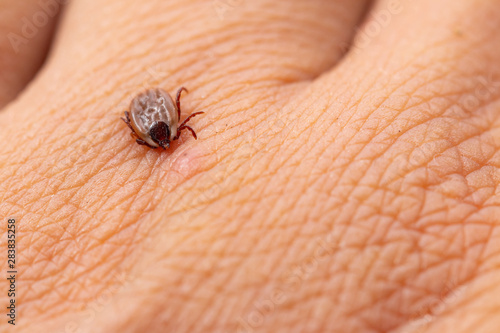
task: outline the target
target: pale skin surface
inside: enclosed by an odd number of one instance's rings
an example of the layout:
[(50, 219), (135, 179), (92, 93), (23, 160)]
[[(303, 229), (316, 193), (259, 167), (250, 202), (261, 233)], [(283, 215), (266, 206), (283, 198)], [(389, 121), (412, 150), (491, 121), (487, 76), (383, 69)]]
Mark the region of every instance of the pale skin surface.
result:
[[(47, 63), (22, 95), (0, 112), (0, 185), (1, 249), (6, 249), (6, 218), (16, 217), (18, 229), (18, 332), (498, 332), (500, 304), (500, 106), (500, 6), (493, 0), (463, 1), (441, 0), (403, 1), (397, 6), (382, 0), (369, 9), (364, 1), (151, 1), (146, 5), (136, 1), (75, 0), (68, 5)], [(206, 111), (189, 124), (199, 133), (197, 142), (187, 132), (166, 151), (136, 145), (120, 118), (135, 93), (158, 85), (173, 94), (182, 85), (191, 91), (182, 97), (183, 117), (194, 111)], [(7, 280), (0, 279), (0, 304), (7, 305)], [(3, 309), (0, 331), (9, 330)], [(347, 55), (344, 46), (353, 43)], [(8, 270), (2, 258), (2, 272)]]

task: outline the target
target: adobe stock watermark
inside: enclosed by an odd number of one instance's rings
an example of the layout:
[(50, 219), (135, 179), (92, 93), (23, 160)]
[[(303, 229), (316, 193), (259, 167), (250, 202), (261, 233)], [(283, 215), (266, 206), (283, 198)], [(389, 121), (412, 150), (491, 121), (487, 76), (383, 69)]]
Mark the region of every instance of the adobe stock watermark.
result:
[(472, 114), (479, 108), (486, 103), (491, 100), (496, 96), (500, 94), (500, 80), (495, 79), (491, 73), (487, 76), (482, 76), (478, 78), (477, 83), (474, 90), (469, 94), (464, 94), (453, 108), (453, 111), (460, 116)]
[(445, 283), (444, 287), (438, 295), (434, 295), (425, 306), (420, 307), (417, 311), (413, 313), (409, 316), (408, 323), (401, 330), (397, 330), (398, 333), (413, 332), (411, 333), (420, 332), (424, 332), (428, 327), (427, 325), (434, 321), (436, 315), (445, 311), (452, 303), (456, 303), (460, 295), (464, 293), (464, 287), (458, 287), (457, 283), (452, 281)]
[(63, 333), (76, 333), (86, 331), (82, 328), (89, 325), (95, 321), (98, 314), (102, 312), (105, 308), (108, 305), (113, 301), (113, 297), (125, 288), (132, 281), (130, 277), (123, 272), (118, 273), (113, 273), (113, 278), (116, 282), (115, 284), (111, 285), (101, 292), (93, 299), (88, 302), (79, 314), (81, 321), (72, 320), (66, 323)]
[(18, 54), (22, 46), (28, 44), (30, 40), (36, 37), (41, 28), (45, 27), (58, 13), (61, 7), (66, 4), (69, 0), (39, 0), (37, 5), (41, 8), (32, 15), (28, 17), (24, 16), (21, 20), (21, 25), (20, 34), (13, 32), (8, 33), (7, 37), (15, 53)]
[(212, 4), (213, 8), (220, 20), (224, 20), (227, 16), (229, 14), (238, 7), (244, 4), (245, 0), (214, 0)]
[(388, 3), (386, 8), (375, 11), (369, 15), (369, 19), (367, 24), (363, 28), (357, 27), (355, 29), (356, 43), (354, 44), (346, 42), (340, 44), (341, 51), (344, 53), (348, 52), (346, 51), (355, 52), (365, 49), (373, 39), (380, 35), (382, 31), (390, 25), (394, 16), (399, 14), (404, 10), (400, 0), (393, 0)]
[(254, 302), (252, 309), (247, 315), (239, 317), (237, 333), (252, 333), (256, 329), (264, 325), (266, 316), (271, 316), (280, 305), (284, 304), (291, 295), (299, 291), (303, 283), (310, 278), (313, 273), (317, 270), (321, 262), (324, 262), (329, 256), (333, 255), (338, 248), (334, 243), (334, 236), (330, 233), (325, 237), (316, 241), (317, 245), (312, 255), (303, 260), (299, 263), (294, 265), (284, 280), (284, 282), (281, 286), (274, 288), (266, 299)]
[(113, 102), (111, 105), (115, 105), (122, 110), (119, 116), (123, 116), (123, 111), (128, 110), (130, 105), (130, 101), (137, 95), (138, 91), (144, 91), (153, 87), (163, 86), (167, 78), (172, 75), (172, 72), (166, 69), (159, 65), (154, 65), (152, 66), (148, 66), (138, 79), (143, 79), (138, 84), (134, 84), (133, 89), (130, 89), (130, 87), (121, 87), (120, 90), (124, 94), (117, 94), (119, 100)]
[[(269, 153), (268, 140), (267, 136), (280, 132), (288, 127), (281, 115), (274, 112), (266, 116), (265, 128), (258, 131), (252, 130), (239, 135), (238, 149), (231, 152), (232, 156), (230, 160), (214, 169), (204, 175), (206, 184), (211, 184), (201, 189), (196, 188), (197, 194), (184, 199), (180, 197), (177, 206), (180, 210), (185, 211), (191, 209), (200, 211), (206, 208), (206, 206), (218, 198), (220, 198), (224, 191), (232, 187), (232, 181), (231, 176), (237, 170), (243, 167), (254, 169), (255, 163), (258, 163), (255, 158), (258, 153), (266, 152)], [(216, 149), (215, 154), (221, 154), (221, 160), (226, 153), (220, 151), (227, 148)], [(253, 184), (247, 184), (247, 190)]]
[[(451, 133), (456, 127), (460, 119), (470, 117), (482, 106), (486, 105), (500, 94), (500, 80), (495, 80), (493, 76), (483, 76), (478, 78), (476, 86), (469, 94), (465, 94), (450, 108), (449, 112), (453, 117), (443, 117), (442, 126), (447, 126), (447, 130)], [(394, 164), (398, 165), (398, 169), (385, 179), (384, 183), (389, 183), (404, 177), (415, 170), (425, 165), (442, 149), (438, 141), (431, 141), (415, 147), (410, 155), (403, 154), (396, 157)], [(485, 145), (495, 146), (495, 141), (492, 135), (486, 132), (481, 138)], [(489, 175), (491, 181), (495, 183), (493, 179), (493, 175)]]

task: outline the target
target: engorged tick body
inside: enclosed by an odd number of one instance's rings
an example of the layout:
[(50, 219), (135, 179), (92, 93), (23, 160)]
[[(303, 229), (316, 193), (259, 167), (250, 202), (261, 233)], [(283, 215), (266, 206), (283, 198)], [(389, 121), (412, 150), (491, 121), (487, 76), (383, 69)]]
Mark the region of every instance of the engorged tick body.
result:
[(131, 134), (138, 144), (147, 146), (154, 149), (158, 147), (165, 149), (170, 147), (170, 142), (178, 139), (182, 130), (187, 129), (191, 132), (194, 138), (197, 139), (195, 131), (189, 126), (185, 124), (193, 117), (204, 112), (201, 111), (190, 114), (179, 126), (181, 109), (180, 104), (180, 96), (183, 90), (187, 92), (186, 88), (182, 87), (177, 91), (175, 103), (169, 94), (162, 89), (158, 88), (149, 89), (138, 95), (131, 101), (130, 108), (130, 113), (125, 111), (125, 118), (121, 118), (133, 132)]

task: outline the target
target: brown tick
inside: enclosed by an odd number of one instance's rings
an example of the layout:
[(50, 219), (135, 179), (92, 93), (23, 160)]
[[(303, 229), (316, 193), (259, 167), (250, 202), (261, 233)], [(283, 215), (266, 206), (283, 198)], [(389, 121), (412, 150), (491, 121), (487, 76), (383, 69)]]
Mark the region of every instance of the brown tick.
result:
[(186, 124), (192, 117), (204, 113), (203, 111), (195, 112), (190, 115), (180, 124), (180, 116), (181, 113), (180, 96), (183, 91), (189, 92), (186, 88), (182, 87), (177, 91), (175, 104), (170, 95), (164, 90), (157, 88), (149, 89), (138, 95), (131, 101), (130, 108), (130, 112), (124, 111), (125, 118), (121, 118), (132, 131), (131, 136), (135, 139), (138, 144), (147, 146), (154, 149), (158, 147), (165, 149), (170, 147), (170, 142), (177, 140), (180, 136), (182, 130), (186, 129), (190, 131), (196, 140), (197, 136), (194, 130)]

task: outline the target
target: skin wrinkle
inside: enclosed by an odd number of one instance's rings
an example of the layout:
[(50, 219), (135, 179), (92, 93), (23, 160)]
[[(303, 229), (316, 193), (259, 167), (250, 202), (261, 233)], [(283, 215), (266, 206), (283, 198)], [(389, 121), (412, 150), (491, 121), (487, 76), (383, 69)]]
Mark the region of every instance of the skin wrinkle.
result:
[[(76, 278), (79, 276), (77, 275), (78, 276), (73, 276), (74, 279), (72, 283), (78, 281)], [(88, 270), (85, 272), (85, 271), (78, 275), (83, 276), (84, 276), (84, 274), (90, 270)], [(52, 301), (54, 302), (53, 305), (58, 304), (56, 303), (60, 303), (56, 300)], [(101, 266), (96, 266), (90, 269), (91, 270), (92, 270), (96, 268), (96, 267), (100, 267)], [(43, 296), (43, 293), (42, 295), (38, 295), (38, 297)], [(23, 304), (25, 304), (25, 301), (23, 301)], [(63, 285), (58, 286), (60, 287)], [(48, 291), (50, 290), (49, 288)], [(48, 276), (47, 278), (49, 278)]]
[[(411, 64), (414, 66), (418, 66), (418, 61), (415, 60), (425, 58), (422, 54), (416, 54), (403, 65), (396, 69), (397, 73), (403, 72), (402, 68), (413, 68), (409, 66)], [(416, 79), (415, 75), (407, 75), (407, 81), (403, 81), (396, 85), (398, 87), (404, 87), (408, 86), (410, 80)], [(435, 44), (429, 48), (427, 47), (422, 49), (421, 52), (429, 52), (433, 49), (435, 53)], [(373, 85), (378, 81), (372, 80), (372, 86), (370, 86), (365, 90), (368, 91), (373, 90), (374, 86)], [(445, 46), (447, 41), (443, 40), (437, 45), (441, 45)], [(460, 50), (460, 54), (468, 51), (471, 49), (465, 48), (462, 50)], [(428, 80), (423, 80), (422, 85), (428, 86)], [(417, 69), (427, 69), (426, 64), (420, 68), (417, 67)], [(408, 107), (406, 104), (402, 105), (402, 109), (407, 109)], [(378, 106), (380, 107), (383, 103)], [(445, 74), (447, 72), (442, 72)], [(410, 100), (408, 98), (407, 102)], [(439, 64), (442, 66), (442, 63)], [(387, 67), (382, 67), (385, 68)]]
[[(285, 169), (285, 175), (283, 175), (283, 180), (289, 179), (297, 172), (297, 168), (299, 168), (300, 167), (302, 163), (292, 165), (291, 166), (289, 161), (286, 161), (284, 165), (286, 165)], [(178, 272), (175, 274), (178, 274), (184, 270), (186, 270), (188, 266), (188, 263), (186, 263), (186, 266), (174, 267), (172, 269), (173, 272)], [(313, 136), (309, 137), (306, 135), (312, 135), (312, 133), (307, 133), (307, 131), (301, 135), (297, 138), (296, 137), (296, 142), (300, 142), (301, 140), (307, 136), (308, 140), (315, 137)], [(181, 315), (182, 315), (182, 318), (187, 318), (188, 313), (183, 311), (185, 311), (189, 308), (187, 307), (183, 310), (175, 310), (174, 313)], [(301, 184), (305, 182), (309, 183), (310, 180), (309, 177), (314, 178), (309, 175), (304, 175), (308, 178), (302, 178), (297, 180), (297, 185), (300, 181)], [(275, 311), (270, 317), (271, 317), (271, 322), (273, 322), (275, 316), (279, 315), (279, 311)], [(298, 308), (301, 301), (297, 301), (294, 306), (290, 306), (289, 308), (294, 309)], [(297, 299), (300, 300), (302, 296), (306, 297), (308, 293), (304, 293), (300, 294), (300, 292), (297, 296)], [(370, 323), (370, 320), (365, 320), (366, 326), (364, 327), (372, 327), (373, 323)], [(205, 212), (201, 210), (198, 214), (198, 223), (202, 223), (201, 222), (200, 216)], [(246, 183), (247, 181), (253, 180), (250, 178), (246, 178), (244, 173), (242, 179), (244, 179)], [(283, 193), (284, 188), (278, 188), (278, 196), (280, 194), (279, 193)], [(193, 180), (195, 181), (190, 184), (194, 184), (193, 187), (196, 187), (196, 183), (200, 180), (195, 179)], [(227, 216), (225, 212), (221, 220), (228, 219), (228, 214)], [(182, 248), (184, 248), (184, 244), (180, 241), (177, 245)], [(194, 302), (193, 304), (193, 308), (190, 309), (196, 309), (195, 313), (198, 313), (198, 308), (196, 308)], [(166, 251), (168, 252), (163, 252), (163, 256), (169, 256), (170, 252)], [(236, 204), (242, 201), (238, 201), (234, 200), (236, 201), (231, 201), (233, 205)], [(293, 237), (293, 233), (288, 234), (287, 232), (286, 237)], [(193, 292), (194, 295), (198, 294), (194, 291), (198, 291), (198, 288), (195, 288)], [(180, 301), (176, 298), (176, 302), (185, 301), (187, 300), (185, 299), (181, 299)], [(265, 292), (261, 294), (264, 295), (264, 298), (268, 296), (269, 295)], [(266, 192), (263, 192), (263, 199), (266, 198)], [(231, 290), (235, 290), (236, 286), (231, 286)], [(391, 308), (389, 305), (386, 310), (389, 312)], [(226, 258), (227, 254), (223, 254), (221, 257)], [(307, 147), (305, 144), (303, 149), (307, 151)], [(366, 192), (366, 190), (362, 188), (361, 193)], [(252, 207), (252, 202), (249, 202), (248, 206)], [(290, 202), (294, 201), (292, 196), (291, 198), (290, 196)], [(199, 281), (201, 288), (203, 287), (203, 284)], [(269, 223), (273, 223), (273, 220), (269, 220)], [(298, 158), (302, 157), (298, 155), (297, 156), (293, 156)], [(246, 215), (238, 215), (239, 217), (244, 216), (248, 216)], [(237, 169), (239, 175), (239, 170), (245, 170), (243, 169)], [(283, 309), (280, 305), (279, 310)], [(214, 231), (213, 235), (216, 235), (215, 230)], [(175, 252), (173, 252), (172, 255), (175, 256)], [(293, 133), (289, 133), (289, 135), (293, 135)], [(294, 141), (294, 140), (289, 137), (290, 140)], [(240, 197), (242, 198), (237, 198), (240, 200), (244, 197)], [(282, 249), (286, 249), (285, 245)], [(194, 260), (193, 262), (196, 262), (196, 259), (192, 259)], [(373, 165), (368, 167), (373, 168)], [(357, 220), (361, 217), (356, 217)], [(286, 263), (283, 263), (284, 266), (286, 266)], [(205, 304), (205, 310), (207, 305), (208, 304)], [(359, 124), (357, 124), (357, 126), (362, 126)], [(221, 265), (223, 263), (222, 259), (221, 261)], [(304, 227), (303, 225), (299, 225), (299, 226)], [(162, 303), (157, 303), (157, 305), (161, 304)], [(351, 186), (355, 186), (352, 183)], [(302, 184), (300, 188), (303, 188)], [(298, 245), (299, 248), (302, 245)], [(218, 280), (214, 280), (215, 283)], [(160, 311), (157, 308), (156, 311)], [(285, 234), (287, 231), (286, 230), (285, 228)], [(290, 169), (286, 170), (288, 167)], [(270, 192), (272, 191), (268, 190), (266, 190)], [(201, 247), (197, 246), (199, 247), (197, 248), (203, 248)], [(278, 268), (277, 269), (277, 270), (281, 268), (282, 267)], [(245, 313), (243, 314), (247, 313), (249, 312), (243, 312)], [(191, 262), (190, 262), (191, 265), (193, 263)], [(276, 135), (278, 134), (274, 134), (272, 135)], [(233, 177), (233, 179), (235, 178), (237, 177)], [(261, 242), (261, 244), (265, 244)], [(187, 243), (188, 245), (191, 243)], [(200, 275), (200, 279), (201, 281), (201, 277)], [(257, 290), (259, 289), (255, 289), (253, 290)], [(270, 174), (272, 175), (271, 171)], [(287, 176), (288, 178), (284, 177)], [(225, 202), (229, 202), (229, 199), (228, 201)], [(203, 313), (203, 310), (202, 312), (199, 313)], [(332, 152), (329, 153), (332, 154)], [(149, 179), (149, 177), (146, 178)], [(342, 194), (345, 195), (345, 193)], [(273, 258), (275, 258), (274, 255)], [(255, 297), (255, 295), (252, 296)], [(279, 157), (278, 160), (279, 162)], [(334, 186), (333, 189), (335, 188)], [(195, 214), (197, 213), (196, 211)], [(309, 279), (308, 282), (310, 281)]]
[[(233, 171), (239, 170), (237, 169)], [(228, 194), (230, 194), (229, 192)], [(240, 125), (241, 125), (241, 124), (240, 123)]]

